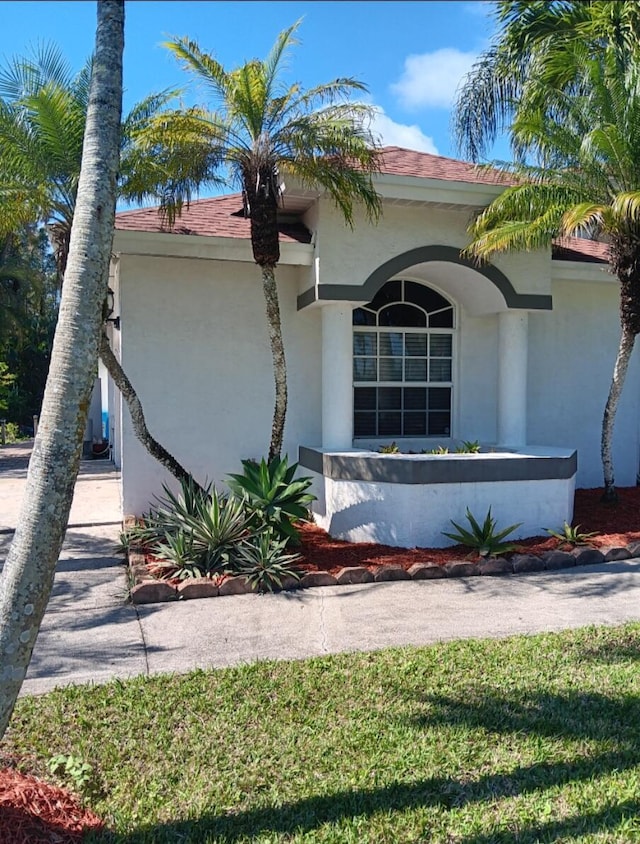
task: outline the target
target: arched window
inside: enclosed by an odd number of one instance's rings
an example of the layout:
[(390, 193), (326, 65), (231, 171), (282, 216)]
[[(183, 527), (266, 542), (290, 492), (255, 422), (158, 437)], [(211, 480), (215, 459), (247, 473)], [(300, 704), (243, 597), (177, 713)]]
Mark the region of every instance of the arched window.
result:
[(394, 280), (386, 283), (370, 303), (354, 310), (353, 319), (354, 437), (410, 437), (449, 436), (451, 432), (451, 407), (453, 356), (454, 308), (441, 294), (421, 284), (406, 280)]

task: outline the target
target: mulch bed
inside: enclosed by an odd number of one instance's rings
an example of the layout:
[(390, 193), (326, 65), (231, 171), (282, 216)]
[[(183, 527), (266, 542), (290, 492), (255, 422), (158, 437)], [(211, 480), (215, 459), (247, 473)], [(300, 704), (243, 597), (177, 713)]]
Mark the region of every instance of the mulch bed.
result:
[[(298, 550), (302, 557), (299, 567), (307, 571), (325, 571), (334, 575), (343, 567), (364, 566), (372, 570), (383, 565), (399, 565), (408, 570), (414, 563), (428, 563), (441, 565), (470, 557), (468, 548), (460, 545), (442, 549), (407, 549), (371, 543), (351, 543), (331, 538), (324, 530), (312, 524), (301, 525), (302, 546)], [(640, 541), (640, 487), (618, 489), (619, 501), (616, 505), (601, 504), (602, 489), (576, 489), (573, 524), (580, 525), (581, 532), (599, 534), (588, 541), (595, 548), (610, 547), (624, 547), (631, 543)], [(541, 556), (546, 552), (558, 549), (560, 544), (558, 540), (548, 535), (519, 540), (515, 543), (519, 552)]]
[(0, 843), (5, 844), (79, 844), (89, 830), (100, 830), (104, 825), (101, 819), (82, 805), (78, 798), (66, 790), (11, 767), (0, 769)]

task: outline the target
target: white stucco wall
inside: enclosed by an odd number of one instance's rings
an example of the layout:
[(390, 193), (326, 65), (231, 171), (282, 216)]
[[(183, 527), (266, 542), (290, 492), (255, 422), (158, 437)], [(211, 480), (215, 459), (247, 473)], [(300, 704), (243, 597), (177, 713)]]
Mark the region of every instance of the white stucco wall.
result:
[[(619, 285), (603, 272), (601, 281), (585, 283), (573, 281), (557, 281), (552, 285), (554, 311), (529, 315), (528, 441), (532, 444), (548, 444), (576, 448), (578, 452), (577, 486), (585, 488), (603, 486), (600, 457), (600, 438), (602, 418), (611, 380), (620, 334), (619, 311)], [(635, 485), (638, 468), (638, 427), (640, 418), (639, 363), (636, 349), (629, 368), (615, 424), (613, 452), (617, 486)]]
[[(471, 211), (467, 209), (447, 210), (425, 206), (399, 206), (385, 203), (383, 215), (377, 227), (368, 223), (361, 212), (356, 213), (354, 230), (346, 226), (340, 214), (328, 200), (323, 198), (320, 202), (320, 213), (315, 234), (319, 258), (319, 280), (324, 284), (340, 284), (361, 285), (372, 272), (391, 258), (418, 247), (436, 245), (464, 248), (469, 241), (466, 229), (471, 218)], [(549, 258), (546, 250), (534, 253), (499, 256), (492, 263), (508, 277), (517, 292), (525, 293), (546, 294), (550, 293)], [(313, 273), (306, 272), (302, 277), (303, 283), (301, 291), (313, 284)]]
[[(122, 255), (119, 268), (120, 299), (123, 317), (120, 339), (123, 366), (140, 395), (150, 431), (198, 480), (221, 480), (229, 472), (241, 470), (240, 459), (265, 455), (268, 449), (274, 393), (271, 359), (259, 270), (251, 263), (210, 261)], [(277, 272), (289, 378), (289, 403), (284, 450), (295, 460), (299, 441), (309, 439), (320, 442), (320, 321), (318, 312), (296, 313), (297, 269), (283, 266)], [(141, 513), (171, 476), (146, 454), (133, 435), (127, 410), (123, 412), (122, 464), (124, 513)]]

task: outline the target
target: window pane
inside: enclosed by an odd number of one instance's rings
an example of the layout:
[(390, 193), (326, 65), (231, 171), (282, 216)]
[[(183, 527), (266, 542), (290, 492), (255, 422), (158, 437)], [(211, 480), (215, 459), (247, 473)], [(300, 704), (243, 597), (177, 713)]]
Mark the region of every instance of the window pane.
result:
[(376, 410), (376, 395), (377, 391), (375, 387), (367, 387), (363, 388), (354, 388), (354, 408), (357, 410)]
[(393, 358), (380, 358), (380, 372), (379, 381), (402, 381), (402, 358), (395, 359)]
[(405, 359), (405, 381), (427, 381), (427, 363), (426, 359)]
[(404, 398), (404, 406), (405, 410), (422, 410), (426, 409), (427, 392), (426, 388), (406, 388), (403, 390)]
[(442, 359), (440, 360), (436, 359), (430, 361), (430, 376), (429, 380), (434, 382), (443, 381), (451, 381), (452, 368), (450, 360)]
[(451, 407), (451, 388), (430, 388), (428, 391), (428, 398), (429, 410), (445, 410), (450, 411)]
[(366, 310), (363, 308), (357, 308), (353, 311), (352, 322), (353, 326), (364, 325), (376, 325), (376, 315), (370, 311)]
[(403, 337), (402, 333), (380, 332), (380, 355), (401, 357), (403, 354)]
[(453, 308), (448, 308), (448, 309), (435, 314), (430, 314), (429, 319), (429, 324), (431, 327), (444, 328), (453, 328)]
[(413, 303), (419, 306), (429, 313), (449, 307), (449, 302), (442, 296), (434, 290), (424, 285), (415, 282), (405, 281), (405, 301)]
[(452, 357), (452, 336), (443, 334), (430, 335), (430, 357)]
[(376, 367), (376, 360), (368, 358), (354, 358), (353, 365), (354, 377), (354, 381), (373, 381), (377, 380)]
[(428, 435), (449, 435), (450, 431), (450, 413), (445, 412), (428, 413)]
[(377, 352), (377, 334), (373, 332), (355, 332), (353, 336), (353, 355), (360, 355), (375, 356)]
[(369, 412), (365, 413), (361, 412), (356, 412), (354, 415), (354, 434), (356, 437), (361, 436), (376, 436), (376, 416), (375, 412)]
[(401, 388), (397, 387), (390, 387), (386, 388), (379, 388), (378, 393), (378, 407), (380, 410), (401, 409)]
[(417, 326), (426, 327), (426, 316), (423, 311), (411, 305), (405, 304), (393, 304), (380, 311), (379, 316), (379, 324), (386, 326)]
[(372, 301), (366, 306), (373, 311), (377, 311), (381, 308), (391, 303), (401, 301), (401, 281), (390, 281), (385, 284), (378, 292)]
[(404, 436), (420, 436), (426, 434), (426, 418), (427, 414), (424, 412), (410, 412), (404, 414)]
[(378, 425), (378, 436), (388, 436), (393, 435), (400, 436), (402, 432), (401, 427), (401, 412), (382, 412), (379, 414)]
[(427, 353), (427, 334), (421, 334), (407, 333), (405, 336), (405, 353), (407, 356), (426, 357)]

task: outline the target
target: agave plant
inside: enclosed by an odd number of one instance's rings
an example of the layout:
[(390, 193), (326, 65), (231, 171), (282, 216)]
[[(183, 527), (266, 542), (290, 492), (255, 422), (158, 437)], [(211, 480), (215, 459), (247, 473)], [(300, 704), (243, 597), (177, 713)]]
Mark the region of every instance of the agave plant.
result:
[(296, 521), (309, 518), (308, 506), (316, 497), (307, 491), (312, 482), (311, 477), (294, 478), (299, 464), (288, 465), (288, 457), (274, 457), (268, 464), (263, 458), (260, 463), (252, 460), (242, 460), (244, 474), (231, 474), (227, 485), (238, 496), (244, 498), (246, 505), (254, 515), (254, 523), (258, 529), (268, 527), (281, 539), (296, 544), (299, 540), (298, 532), (294, 525)]
[(300, 579), (300, 573), (295, 566), (295, 562), (300, 558), (298, 554), (286, 554), (287, 539), (275, 539), (272, 531), (267, 529), (255, 535), (248, 541), (242, 544), (239, 548), (233, 569), (234, 573), (245, 576), (253, 589), (273, 591), (275, 587), (281, 587), (285, 578), (292, 577), (296, 579)]
[(519, 527), (522, 523), (514, 524), (498, 532), (496, 520), (492, 516), (490, 507), (482, 525), (475, 519), (468, 507), (465, 514), (472, 530), (467, 530), (451, 519), (452, 525), (457, 529), (458, 533), (442, 532), (445, 536), (476, 551), (481, 557), (496, 556), (514, 550), (515, 545), (501, 541)]
[(205, 565), (207, 572), (219, 571), (229, 566), (233, 561), (240, 543), (248, 537), (252, 529), (253, 513), (246, 508), (245, 501), (234, 496), (225, 497), (214, 488), (210, 492), (208, 502), (203, 498), (197, 500), (194, 513), (188, 516), (185, 521), (185, 528), (191, 536), (194, 549)]

